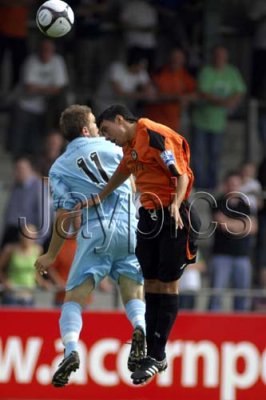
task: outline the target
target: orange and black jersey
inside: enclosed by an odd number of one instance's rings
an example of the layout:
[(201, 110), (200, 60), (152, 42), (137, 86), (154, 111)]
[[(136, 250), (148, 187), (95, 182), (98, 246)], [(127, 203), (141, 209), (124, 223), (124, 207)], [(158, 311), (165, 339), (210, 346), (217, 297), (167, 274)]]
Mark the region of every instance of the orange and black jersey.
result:
[(124, 174), (128, 174), (132, 173), (135, 177), (137, 190), (141, 193), (141, 202), (144, 207), (148, 209), (160, 207), (161, 205), (165, 207), (169, 205), (176, 190), (174, 177), (178, 177), (179, 175), (188, 174), (189, 182), (184, 200), (187, 199), (190, 193), (194, 179), (193, 174), (189, 166), (190, 158), (190, 153), (189, 146), (185, 138), (166, 126), (160, 124), (145, 118), (138, 119), (136, 127), (136, 133), (131, 143), (123, 148), (124, 156), (119, 166), (119, 170)]

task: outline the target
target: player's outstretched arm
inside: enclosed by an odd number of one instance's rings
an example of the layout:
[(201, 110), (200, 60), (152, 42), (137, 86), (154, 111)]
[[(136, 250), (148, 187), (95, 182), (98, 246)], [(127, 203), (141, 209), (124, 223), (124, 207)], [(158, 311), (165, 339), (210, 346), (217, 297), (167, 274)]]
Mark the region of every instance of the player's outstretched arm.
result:
[(126, 174), (128, 173), (121, 172), (120, 168), (118, 167), (104, 188), (98, 195), (99, 196), (92, 198), (94, 199), (89, 199), (85, 202), (76, 206), (75, 209), (77, 210), (81, 208), (87, 207), (91, 207), (100, 203), (118, 187), (129, 178), (130, 174), (131, 173)]
[(109, 195), (118, 187), (129, 178), (130, 174), (126, 174), (119, 169), (121, 168), (118, 167), (107, 184), (99, 195), (100, 199), (100, 201), (102, 201)]
[(42, 274), (45, 274), (50, 265), (54, 262), (61, 248), (62, 247), (67, 236), (70, 224), (73, 219), (73, 212), (70, 212), (64, 209), (58, 209), (56, 213), (55, 221), (54, 223), (52, 236), (47, 253), (44, 254), (38, 257), (35, 263), (35, 267), (38, 272)]

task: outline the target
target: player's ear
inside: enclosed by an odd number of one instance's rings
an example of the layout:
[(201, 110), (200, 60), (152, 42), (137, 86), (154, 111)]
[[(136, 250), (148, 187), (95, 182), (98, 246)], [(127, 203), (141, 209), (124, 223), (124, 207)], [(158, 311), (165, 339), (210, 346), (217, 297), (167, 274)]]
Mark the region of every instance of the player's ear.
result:
[(124, 120), (123, 116), (122, 116), (118, 114), (119, 115), (116, 115), (115, 119), (115, 123), (119, 124), (120, 125)]
[(88, 129), (85, 125), (85, 127), (83, 127), (81, 132), (81, 136), (85, 137), (90, 136), (90, 134)]

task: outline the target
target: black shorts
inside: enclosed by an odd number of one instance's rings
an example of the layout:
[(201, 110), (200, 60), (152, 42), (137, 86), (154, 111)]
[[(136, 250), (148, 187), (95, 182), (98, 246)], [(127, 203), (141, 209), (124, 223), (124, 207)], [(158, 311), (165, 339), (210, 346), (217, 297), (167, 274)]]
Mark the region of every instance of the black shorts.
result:
[(190, 206), (188, 202), (183, 202), (180, 208), (180, 214), (184, 225), (184, 229), (176, 229), (174, 218), (170, 216), (169, 208), (164, 208), (160, 210), (148, 210), (141, 207), (139, 211), (139, 221), (138, 225), (136, 254), (142, 269), (143, 273), (145, 279), (157, 279), (163, 282), (169, 282), (174, 281), (180, 278), (187, 264), (194, 263), (196, 260), (197, 247), (196, 242), (200, 228), (200, 219), (195, 209)]

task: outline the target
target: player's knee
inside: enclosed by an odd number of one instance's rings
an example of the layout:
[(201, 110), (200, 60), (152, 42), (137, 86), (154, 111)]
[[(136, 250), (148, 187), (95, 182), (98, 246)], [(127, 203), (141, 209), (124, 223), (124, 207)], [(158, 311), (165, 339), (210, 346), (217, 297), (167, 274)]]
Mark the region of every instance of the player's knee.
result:
[(156, 279), (148, 279), (150, 280), (145, 280), (144, 286), (145, 288), (145, 292), (152, 293), (160, 293), (160, 281)]
[(94, 284), (93, 280), (89, 278), (84, 282), (80, 285), (66, 292), (64, 301), (67, 302), (71, 301), (76, 302), (82, 306), (83, 308), (88, 304), (90, 296), (91, 293), (94, 288)]
[(86, 302), (83, 296), (77, 292), (75, 291), (68, 291), (67, 293), (66, 291), (64, 302), (73, 302), (77, 303), (82, 307), (84, 307)]
[(133, 299), (143, 299), (144, 295), (143, 294), (143, 285), (129, 278), (122, 276), (121, 275), (119, 282), (120, 291), (123, 302), (125, 304), (129, 301)]
[(160, 293), (169, 294), (178, 294), (178, 280), (174, 280), (176, 281), (166, 282), (164, 282), (160, 281)]

